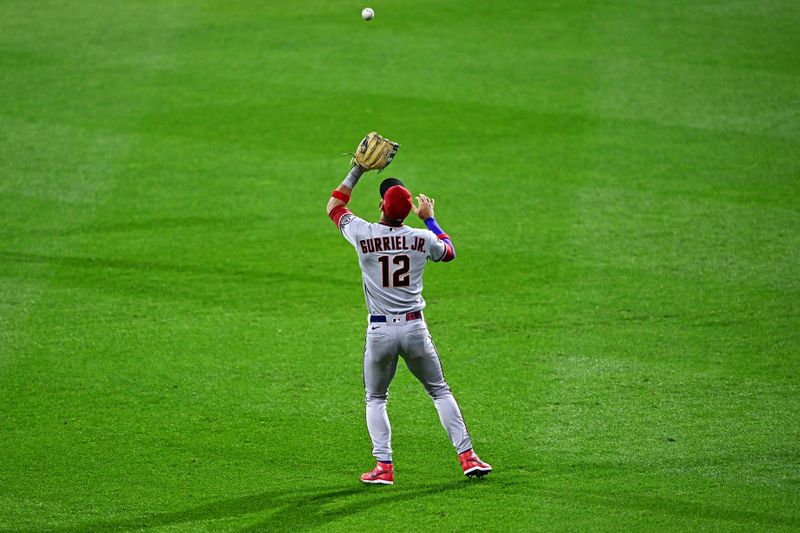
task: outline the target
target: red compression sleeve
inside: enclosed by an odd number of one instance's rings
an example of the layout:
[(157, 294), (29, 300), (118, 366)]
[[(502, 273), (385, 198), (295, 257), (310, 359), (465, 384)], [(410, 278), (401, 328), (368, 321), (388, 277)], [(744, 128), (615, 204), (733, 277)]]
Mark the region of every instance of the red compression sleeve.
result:
[(348, 214), (351, 214), (351, 211), (344, 206), (337, 206), (329, 212), (329, 216), (336, 226), (339, 227), (339, 223), (342, 217)]

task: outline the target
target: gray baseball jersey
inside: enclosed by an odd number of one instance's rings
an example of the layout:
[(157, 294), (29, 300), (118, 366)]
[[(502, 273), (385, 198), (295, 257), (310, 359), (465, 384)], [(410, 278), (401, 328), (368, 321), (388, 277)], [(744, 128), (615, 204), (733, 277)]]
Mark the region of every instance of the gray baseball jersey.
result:
[(330, 214), (344, 236), (356, 250), (361, 268), (366, 303), (371, 316), (366, 335), (363, 365), (367, 426), (373, 446), (373, 455), (380, 461), (392, 461), (391, 428), (386, 410), (389, 386), (397, 369), (398, 356), (402, 356), (411, 372), (423, 385), (433, 400), (441, 421), (456, 451), (461, 453), (472, 448), (471, 440), (458, 405), (444, 377), (439, 357), (425, 321), (419, 312), (426, 306), (422, 296), (424, 268), (428, 259), (435, 261), (453, 259), (452, 251), (444, 241), (432, 231), (411, 228), (407, 226), (394, 227), (365, 221), (344, 209)]
[(445, 244), (430, 230), (417, 229), (406, 226), (394, 227), (376, 223), (370, 223), (348, 212), (340, 219), (339, 227), (343, 235), (354, 247), (357, 253), (361, 269), (366, 304), (370, 314), (387, 315), (394, 315), (422, 310), (426, 305), (422, 295), (423, 285), (423, 271), (427, 260), (440, 261), (446, 253)]

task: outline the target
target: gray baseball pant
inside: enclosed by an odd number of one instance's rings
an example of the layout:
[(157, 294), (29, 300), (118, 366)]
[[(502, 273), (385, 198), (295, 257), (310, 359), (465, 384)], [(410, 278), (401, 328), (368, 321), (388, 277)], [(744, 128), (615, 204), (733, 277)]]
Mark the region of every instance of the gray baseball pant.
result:
[(425, 322), (421, 319), (406, 321), (405, 315), (393, 316), (389, 315), (386, 323), (371, 323), (367, 329), (363, 367), (366, 407), (366, 421), (373, 448), (373, 455), (380, 461), (392, 461), (391, 428), (386, 409), (389, 386), (396, 372), (398, 356), (402, 356), (408, 368), (421, 383), (433, 400), (441, 422), (457, 452), (461, 453), (473, 447), (459, 407), (444, 377), (439, 357)]

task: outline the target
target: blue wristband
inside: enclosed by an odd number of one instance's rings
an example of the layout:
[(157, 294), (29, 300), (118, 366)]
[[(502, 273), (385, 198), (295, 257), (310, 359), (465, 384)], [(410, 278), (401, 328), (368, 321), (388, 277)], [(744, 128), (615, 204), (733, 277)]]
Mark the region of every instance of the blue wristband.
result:
[(432, 216), (425, 219), (424, 222), (427, 228), (431, 231), (438, 236), (445, 233), (437, 223), (434, 217)]

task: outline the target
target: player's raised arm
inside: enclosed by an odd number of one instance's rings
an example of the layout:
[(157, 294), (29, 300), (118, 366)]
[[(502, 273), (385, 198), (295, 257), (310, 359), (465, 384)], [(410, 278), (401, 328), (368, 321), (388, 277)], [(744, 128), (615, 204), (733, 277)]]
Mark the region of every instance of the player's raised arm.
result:
[(358, 166), (354, 166), (345, 178), (343, 182), (332, 192), (327, 204), (327, 214), (338, 228), (342, 217), (351, 212), (345, 207), (350, 199), (353, 189), (364, 172), (364, 169)]
[(444, 251), (440, 259), (436, 260), (447, 262), (452, 261), (456, 256), (454, 247), (450, 238), (438, 224), (434, 216), (434, 200), (420, 193), (417, 198), (418, 206), (411, 205), (415, 213), (425, 224), (428, 229), (433, 232), (444, 245)]
[(350, 211), (345, 207), (349, 201), (354, 188), (363, 173), (373, 169), (381, 170), (390, 164), (400, 145), (382, 137), (375, 132), (371, 132), (365, 136), (359, 144), (351, 160), (352, 168), (341, 185), (334, 190), (327, 204), (327, 214), (338, 227), (342, 217)]

